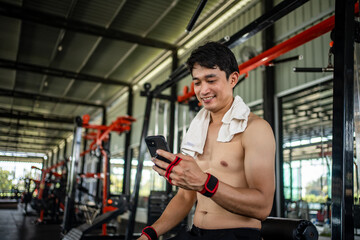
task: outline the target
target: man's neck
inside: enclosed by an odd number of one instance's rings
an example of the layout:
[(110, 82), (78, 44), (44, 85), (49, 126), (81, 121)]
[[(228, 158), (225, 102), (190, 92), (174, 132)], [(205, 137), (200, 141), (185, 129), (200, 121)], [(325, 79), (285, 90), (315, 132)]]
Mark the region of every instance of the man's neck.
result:
[(234, 98), (233, 98), (229, 104), (222, 109), (216, 112), (210, 112), (210, 122), (213, 124), (222, 124), (222, 120), (227, 111), (231, 108), (232, 104), (233, 104)]

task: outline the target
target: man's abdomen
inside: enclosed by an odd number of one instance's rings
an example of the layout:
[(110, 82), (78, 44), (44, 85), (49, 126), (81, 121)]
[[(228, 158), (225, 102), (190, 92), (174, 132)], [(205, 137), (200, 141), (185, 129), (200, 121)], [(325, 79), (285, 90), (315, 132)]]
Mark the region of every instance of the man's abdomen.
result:
[(232, 213), (226, 210), (218, 205), (210, 199), (203, 199), (204, 197), (198, 195), (198, 202), (195, 213), (193, 221), (195, 226), (205, 229), (216, 229), (239, 228), (245, 227), (249, 228), (261, 228), (261, 223), (259, 220)]

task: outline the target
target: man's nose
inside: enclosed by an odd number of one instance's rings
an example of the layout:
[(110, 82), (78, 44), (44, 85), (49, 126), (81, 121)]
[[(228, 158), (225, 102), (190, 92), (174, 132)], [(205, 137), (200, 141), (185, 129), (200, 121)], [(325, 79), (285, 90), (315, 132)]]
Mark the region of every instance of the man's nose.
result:
[(207, 83), (203, 83), (202, 85), (201, 83), (201, 87), (200, 91), (201, 95), (205, 95), (209, 93), (209, 87)]

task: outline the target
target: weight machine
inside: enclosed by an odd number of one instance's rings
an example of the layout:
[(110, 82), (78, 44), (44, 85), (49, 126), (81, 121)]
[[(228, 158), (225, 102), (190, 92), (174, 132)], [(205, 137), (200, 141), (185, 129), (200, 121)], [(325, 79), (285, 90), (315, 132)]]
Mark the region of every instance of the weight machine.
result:
[[(110, 150), (110, 133), (113, 132), (120, 134), (131, 130), (131, 124), (136, 120), (131, 117), (119, 117), (108, 126), (104, 125), (95, 125), (89, 123), (90, 119), (89, 115), (84, 115), (82, 119), (78, 116), (75, 120), (76, 126), (75, 125), (72, 153), (69, 170), (67, 185), (67, 191), (64, 217), (62, 226), (64, 235), (64, 239), (85, 239), (89, 233), (102, 225), (101, 236), (97, 235), (95, 237), (107, 236), (107, 227), (105, 223), (123, 213), (127, 210), (127, 198), (125, 195), (115, 196), (110, 195)], [(84, 172), (85, 159), (84, 156), (89, 154), (95, 154), (99, 159), (98, 169), (94, 172)], [(90, 213), (89, 208), (94, 206), (89, 206), (81, 202), (84, 193), (93, 197), (98, 205), (96, 210)], [(96, 195), (83, 186), (83, 180), (89, 178), (97, 180)], [(82, 139), (85, 139), (83, 152), (79, 151), (82, 145)], [(87, 149), (87, 140), (92, 141)], [(84, 215), (87, 221), (83, 223)], [(83, 129), (85, 129), (85, 133), (83, 136)], [(102, 214), (96, 217), (97, 213)], [(83, 216), (80, 214), (83, 210)]]
[[(29, 178), (25, 178), (25, 191), (22, 196), (22, 202), (25, 204), (24, 209), (24, 214), (27, 215), (28, 213), (28, 205), (30, 204), (33, 209), (36, 210), (39, 216), (35, 223), (40, 224), (46, 223), (49, 219), (52, 222), (58, 222), (59, 218), (62, 214), (64, 209), (65, 187), (66, 183), (67, 169), (66, 165), (68, 160), (63, 160), (58, 163), (46, 168), (44, 165), (42, 169), (33, 166), (30, 168), (41, 171), (41, 175), (40, 180)], [(34, 190), (31, 190), (31, 181), (35, 184)], [(55, 170), (60, 167), (62, 167), (61, 173), (59, 173)], [(47, 218), (45, 221), (45, 217)]]

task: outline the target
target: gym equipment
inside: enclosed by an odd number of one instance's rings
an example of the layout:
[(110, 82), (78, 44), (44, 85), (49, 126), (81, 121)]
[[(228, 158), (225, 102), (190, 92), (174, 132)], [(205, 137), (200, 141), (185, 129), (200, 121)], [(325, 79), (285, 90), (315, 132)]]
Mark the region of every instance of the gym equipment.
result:
[[(151, 191), (149, 196), (147, 214), (147, 226), (149, 226), (153, 224), (161, 215), (172, 198), (175, 196), (176, 192), (173, 192), (169, 194), (165, 191)], [(184, 219), (184, 220), (166, 234), (166, 236), (171, 236), (169, 235), (176, 234), (182, 227), (186, 226), (187, 222), (187, 218)]]
[[(32, 178), (25, 179), (25, 187), (26, 189), (23, 195), (23, 203), (25, 203), (24, 214), (27, 215), (28, 213), (28, 204), (30, 204), (32, 208), (38, 212), (39, 216), (35, 223), (40, 224), (46, 223), (44, 221), (44, 217), (50, 217), (49, 221), (58, 222), (59, 218), (63, 211), (64, 207), (65, 189), (67, 169), (66, 166), (67, 160), (63, 160), (56, 164), (47, 168), (40, 169), (34, 166), (31, 167), (31, 169), (36, 169), (42, 171), (41, 180), (30, 179)], [(63, 167), (61, 175), (55, 171), (59, 167)], [(31, 182), (34, 182), (35, 186), (34, 190), (30, 190)]]
[(356, 155), (356, 159), (354, 162), (356, 178), (356, 183), (357, 187), (356, 192), (358, 198), (357, 200), (357, 204), (360, 204), (360, 195), (359, 191), (360, 185), (359, 177), (360, 171), (359, 167), (360, 165), (360, 71), (360, 43), (356, 42), (354, 45), (355, 50), (354, 65), (354, 119), (355, 143)]
[(278, 239), (285, 240), (317, 240), (319, 236), (318, 232), (315, 226), (311, 222), (307, 220), (295, 219), (290, 219), (269, 217), (264, 221), (262, 222), (261, 235), (264, 240), (280, 240)]
[(333, 42), (330, 43), (330, 47), (328, 55), (328, 63), (327, 67), (323, 68), (302, 68), (294, 67), (293, 70), (295, 72), (332, 72), (334, 71), (334, 67), (332, 63), (332, 59), (333, 53), (332, 49), (333, 43)]
[(354, 223), (355, 235), (360, 236), (360, 205), (354, 205)]
[[(91, 224), (87, 223), (85, 223), (77, 227), (70, 230), (63, 238), (63, 240), (78, 240), (85, 239), (87, 235), (91, 233), (91, 231), (92, 231), (98, 228), (102, 225), (106, 223), (123, 213), (127, 210), (127, 202), (126, 198), (122, 198), (118, 199), (115, 205), (116, 209), (112, 211), (109, 211), (95, 218), (93, 222)], [(94, 237), (99, 238), (98, 234)]]
[[(126, 196), (121, 195), (119, 200), (110, 197), (110, 176), (109, 161), (110, 133), (113, 132), (121, 133), (130, 131), (132, 122), (136, 120), (131, 117), (119, 117), (108, 126), (104, 125), (93, 125), (89, 123), (90, 119), (89, 115), (84, 115), (82, 120), (79, 116), (75, 119), (76, 125), (74, 133), (74, 138), (70, 170), (68, 180), (65, 212), (62, 226), (64, 234), (70, 232), (70, 230), (80, 222), (77, 218), (79, 214), (75, 214), (76, 209), (88, 210), (89, 208), (79, 201), (81, 198), (81, 193), (85, 193), (99, 200), (99, 208), (102, 214), (93, 220), (92, 218), (96, 215), (97, 209), (91, 213), (85, 211), (83, 215), (86, 219), (88, 225), (81, 225), (80, 238), (85, 233), (118, 215), (123, 213), (127, 210)], [(102, 172), (89, 172), (85, 173), (80, 170), (80, 166), (84, 166), (85, 162), (84, 157), (81, 165), (80, 158), (90, 153), (94, 153), (99, 159), (98, 166), (102, 167)], [(96, 197), (85, 186), (78, 185), (78, 181), (84, 178), (92, 178), (98, 180)], [(84, 151), (80, 152), (82, 138), (92, 140), (87, 150), (85, 145)], [(102, 235), (106, 236), (107, 232), (106, 224), (102, 224)], [(86, 134), (82, 137), (82, 128), (87, 129)], [(73, 231), (70, 235), (75, 232), (79, 233), (79, 229)], [(100, 189), (100, 180), (102, 183), (102, 189)], [(75, 236), (80, 237), (76, 233)], [(97, 193), (102, 193), (101, 196)]]
[(183, 95), (181, 95), (177, 97), (177, 101), (178, 103), (187, 104), (189, 105), (189, 110), (194, 112), (198, 112), (200, 109), (201, 104), (199, 102), (195, 96), (194, 87), (194, 82), (192, 82), (190, 86), (190, 92), (188, 86), (184, 86), (183, 91)]
[[(144, 86), (144, 91), (141, 92), (141, 96), (147, 97), (144, 113), (144, 118), (140, 141), (138, 162), (133, 193), (131, 200), (131, 208), (128, 227), (127, 227), (125, 239), (127, 240), (131, 240), (134, 233), (135, 221), (135, 217), (137, 209), (138, 199), (143, 166), (144, 156), (147, 151), (144, 140), (148, 133), (152, 102), (154, 98), (165, 99), (175, 102), (174, 96), (162, 95), (163, 90), (171, 87), (189, 74), (184, 63), (182, 65), (175, 69), (166, 81), (157, 86), (154, 90), (150, 90), (151, 86), (148, 82)], [(309, 0), (284, 0), (276, 6), (270, 11), (261, 16), (228, 39), (226, 36), (226, 41), (224, 44), (231, 48), (232, 48), (246, 41), (260, 31), (273, 24), (274, 22), (308, 1)], [(240, 74), (246, 74), (259, 66), (267, 64), (276, 58), (285, 53), (317, 37), (326, 32), (331, 30), (333, 26), (328, 27), (325, 31), (318, 30), (325, 27), (323, 26), (314, 29), (314, 27), (309, 31), (307, 31), (292, 38), (263, 53), (244, 63), (239, 66)], [(172, 138), (174, 129), (170, 129), (170, 138)], [(173, 62), (177, 61), (176, 56)], [(224, 38), (219, 41), (224, 42)], [(331, 18), (330, 22), (335, 19)], [(172, 149), (174, 146), (170, 146)]]
[[(35, 180), (31, 178), (26, 178), (24, 179), (25, 185), (25, 190), (22, 194), (21, 199), (21, 203), (24, 203), (24, 215), (28, 215), (28, 205), (31, 203), (33, 194), (35, 190), (39, 188), (39, 185), (40, 181)], [(34, 182), (35, 186), (33, 190), (31, 190), (31, 184), (32, 180)]]
[(160, 101), (161, 100), (157, 99), (155, 101), (155, 114), (154, 118), (155, 124), (154, 131), (154, 135), (159, 135), (159, 113), (160, 105)]
[(166, 137), (168, 136), (168, 114), (169, 104), (170, 103), (166, 102), (164, 104), (163, 120), (163, 133), (162, 135)]

